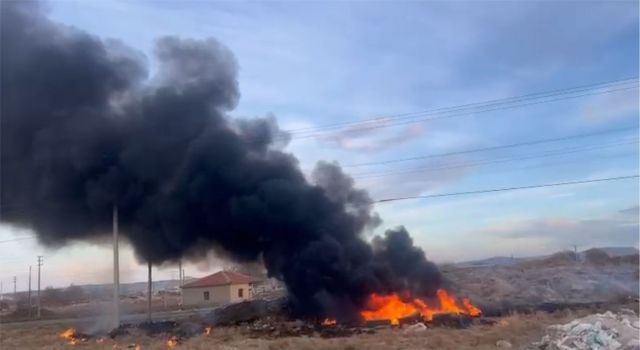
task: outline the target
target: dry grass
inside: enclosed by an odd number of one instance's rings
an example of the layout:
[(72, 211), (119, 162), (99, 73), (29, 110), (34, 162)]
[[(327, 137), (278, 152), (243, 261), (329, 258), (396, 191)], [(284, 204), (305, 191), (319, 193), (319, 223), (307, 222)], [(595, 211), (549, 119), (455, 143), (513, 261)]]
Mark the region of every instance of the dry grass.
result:
[[(514, 315), (502, 318), (493, 326), (476, 326), (466, 329), (453, 329), (441, 328), (429, 329), (420, 333), (406, 333), (401, 329), (382, 330), (374, 334), (328, 339), (317, 337), (293, 337), (273, 339), (248, 338), (239, 328), (224, 328), (214, 329), (211, 336), (197, 336), (184, 341), (175, 349), (218, 349), (222, 350), (243, 349), (276, 350), (334, 349), (343, 350), (364, 349), (368, 350), (387, 349), (495, 349), (497, 340), (505, 339), (512, 343), (516, 349), (540, 339), (548, 325), (567, 322), (572, 319), (588, 314), (589, 310), (556, 312), (552, 314), (540, 313), (529, 315)], [(74, 346), (66, 344), (64, 340), (59, 337), (59, 333), (65, 329), (63, 325), (28, 328), (24, 326), (3, 325), (0, 331), (0, 349), (112, 349), (115, 342), (109, 338), (102, 344), (98, 344), (94, 341)], [(140, 344), (142, 349), (167, 349), (164, 337), (143, 337), (135, 339), (129, 336), (118, 338), (117, 343), (120, 349), (134, 348), (136, 344)]]
[[(101, 301), (81, 302), (68, 305), (59, 305), (43, 304), (43, 310), (42, 319), (51, 319), (74, 318), (89, 317), (101, 314), (112, 309), (113, 301), (108, 301)], [(182, 309), (189, 309), (179, 305), (181, 297), (173, 295), (168, 295), (164, 300), (158, 296), (154, 296), (152, 303), (153, 310), (157, 312), (168, 311), (174, 311)], [(120, 303), (121, 309), (123, 313), (132, 314), (140, 314), (146, 312), (147, 304), (146, 298), (121, 298)], [(17, 310), (12, 310), (1, 317), (3, 321), (29, 321), (29, 310), (25, 307)]]

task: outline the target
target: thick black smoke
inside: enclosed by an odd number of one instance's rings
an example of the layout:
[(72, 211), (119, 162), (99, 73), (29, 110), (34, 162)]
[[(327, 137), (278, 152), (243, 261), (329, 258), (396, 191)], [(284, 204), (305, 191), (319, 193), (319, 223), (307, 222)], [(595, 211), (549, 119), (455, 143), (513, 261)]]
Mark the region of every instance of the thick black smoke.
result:
[(87, 240), (109, 232), (113, 205), (118, 206), (121, 226), (140, 259), (156, 263), (197, 256), (216, 248), (239, 262), (263, 260), (270, 275), (286, 282), (295, 311), (310, 316), (347, 316), (362, 306), (368, 293), (408, 292), (430, 296), (440, 284), (440, 275), (403, 228), (388, 231), (369, 245), (360, 234), (378, 224), (380, 220), (371, 210), (372, 202), (365, 191), (354, 189), (353, 182), (336, 164), (319, 162), (311, 184), (305, 179), (295, 157), (278, 149), (282, 139), (273, 118), (234, 121), (226, 115), (238, 102), (237, 65), (233, 53), (213, 39), (198, 41), (166, 37), (156, 41), (157, 73), (148, 79), (144, 56), (116, 41), (103, 41), (79, 30), (49, 22), (36, 3), (4, 1), (2, 5), (1, 95), (2, 99), (1, 142), (1, 221), (33, 229), (43, 244), (54, 246), (73, 240)]

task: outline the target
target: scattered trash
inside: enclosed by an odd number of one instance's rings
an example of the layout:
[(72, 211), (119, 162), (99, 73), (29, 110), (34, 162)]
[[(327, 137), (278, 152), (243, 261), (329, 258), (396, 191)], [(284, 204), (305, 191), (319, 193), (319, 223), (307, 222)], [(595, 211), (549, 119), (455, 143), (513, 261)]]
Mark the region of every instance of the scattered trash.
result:
[(499, 348), (504, 349), (508, 349), (512, 348), (512, 344), (509, 341), (505, 340), (498, 340), (496, 343), (496, 347)]
[(555, 325), (548, 327), (548, 332), (539, 342), (533, 343), (531, 349), (560, 350), (578, 349), (601, 350), (616, 350), (637, 349), (638, 343), (639, 329), (634, 325), (638, 325), (638, 316), (625, 312), (621, 312), (617, 314), (608, 311), (602, 314), (595, 314), (574, 320), (566, 324), (560, 325)]
[(414, 333), (423, 332), (427, 330), (427, 327), (422, 323), (416, 323), (406, 327), (404, 331), (406, 333)]

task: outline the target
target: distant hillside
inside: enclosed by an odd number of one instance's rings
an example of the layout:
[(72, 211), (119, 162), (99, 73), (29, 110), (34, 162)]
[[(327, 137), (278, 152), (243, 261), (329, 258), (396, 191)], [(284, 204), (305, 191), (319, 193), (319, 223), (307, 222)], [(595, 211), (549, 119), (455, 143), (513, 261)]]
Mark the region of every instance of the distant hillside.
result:
[[(541, 256), (524, 257), (516, 258), (499, 256), (485, 259), (462, 262), (453, 264), (458, 267), (480, 267), (503, 266), (509, 266), (526, 261), (542, 259), (549, 257), (551, 255), (543, 255)], [(604, 251), (611, 257), (629, 256), (640, 253), (638, 249), (633, 247), (602, 247), (597, 249)], [(580, 259), (583, 259), (585, 255), (585, 250), (578, 252)]]
[[(133, 295), (137, 294), (146, 293), (147, 287), (147, 281), (143, 282), (123, 283), (120, 284), (120, 290), (122, 295)], [(152, 281), (152, 288), (154, 292), (162, 290), (169, 290), (178, 288), (178, 280), (164, 280), (160, 281)], [(82, 285), (80, 287), (89, 292), (99, 291), (106, 289), (112, 290), (112, 286), (111, 282), (106, 284), (102, 284)]]
[[(600, 248), (596, 248), (605, 252), (611, 257), (627, 256), (630, 255), (639, 254), (640, 252), (637, 248), (631, 247), (604, 247)], [(584, 255), (584, 251), (580, 252), (581, 257), (582, 256)]]
[(509, 266), (525, 260), (527, 258), (517, 258), (507, 257), (497, 256), (499, 257), (494, 257), (478, 260), (456, 263), (455, 265), (459, 267), (480, 267), (487, 266), (485, 267), (496, 266)]

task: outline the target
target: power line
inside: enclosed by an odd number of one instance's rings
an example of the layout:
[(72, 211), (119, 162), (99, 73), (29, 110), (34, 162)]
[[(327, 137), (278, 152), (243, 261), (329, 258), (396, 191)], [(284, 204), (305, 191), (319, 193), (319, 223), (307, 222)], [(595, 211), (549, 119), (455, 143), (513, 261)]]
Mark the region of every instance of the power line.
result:
[(626, 176), (612, 177), (606, 178), (602, 178), (587, 180), (565, 182), (545, 184), (533, 185), (514, 187), (491, 189), (460, 192), (446, 193), (430, 195), (389, 198), (375, 201), (377, 203), (382, 203), (394, 201), (413, 199), (420, 199), (453, 196), (477, 194), (486, 193), (508, 191), (521, 190), (539, 188), (581, 184), (601, 182), (622, 180), (636, 178), (640, 177), (640, 175), (630, 175)]
[[(490, 164), (505, 163), (523, 160), (542, 158), (591, 151), (611, 147), (638, 143), (637, 139), (632, 140), (619, 141), (597, 145), (593, 145), (574, 147), (568, 147), (515, 157), (511, 157), (496, 159), (490, 159), (469, 163), (452, 164), (436, 167), (428, 167), (382, 172), (372, 172), (355, 174), (351, 177), (355, 179), (369, 179), (395, 175), (427, 172), (479, 166)], [(627, 127), (586, 134), (572, 135), (558, 138), (538, 140), (514, 144), (475, 149), (423, 156), (378, 162), (362, 163), (362, 165), (367, 165), (391, 163), (417, 159), (436, 157), (440, 157), (505, 148), (545, 143), (606, 134), (635, 129), (634, 127)], [(37, 238), (37, 236), (29, 236), (0, 241), (0, 243), (6, 243), (10, 242)]]
[(629, 127), (613, 129), (590, 133), (576, 134), (562, 137), (554, 138), (541, 139), (523, 142), (501, 145), (463, 150), (443, 153), (409, 157), (408, 158), (392, 159), (388, 160), (353, 164), (342, 165), (343, 168), (352, 167), (362, 167), (403, 162), (424, 159), (441, 157), (482, 152), (503, 149), (549, 143), (577, 139), (598, 136), (632, 130), (638, 130), (637, 126)]
[[(452, 114), (419, 119), (407, 120), (389, 124), (380, 124), (366, 125), (353, 131), (361, 132), (363, 131), (396, 126), (440, 120), (472, 115), (496, 111), (510, 110), (510, 109), (526, 107), (546, 103), (568, 100), (588, 96), (592, 96), (629, 90), (639, 88), (635, 85), (630, 87), (602, 91), (558, 98), (521, 104), (511, 105), (481, 110), (462, 111), (462, 112)], [(306, 135), (295, 137), (282, 136), (282, 139), (288, 139), (292, 140), (310, 138), (325, 136), (332, 133), (342, 131), (350, 131), (347, 129), (342, 130), (327, 131)], [(424, 117), (424, 115), (420, 115), (413, 118)]]
[[(493, 174), (518, 171), (535, 169), (555, 167), (556, 166), (564, 166), (577, 163), (586, 164), (596, 162), (600, 162), (603, 160), (599, 157), (597, 158), (593, 157), (578, 159), (570, 160), (566, 160), (551, 162), (547, 162), (539, 164), (516, 167), (503, 169), (499, 169), (491, 171), (485, 171), (481, 173), (485, 175), (488, 174)], [(614, 155), (607, 155), (605, 160), (609, 160), (623, 158), (631, 156), (637, 157), (637, 153), (626, 153)], [(371, 177), (371, 179), (375, 179), (378, 177)], [(368, 180), (368, 178), (364, 180)]]
[(0, 243), (5, 243), (24, 240), (36, 239), (38, 237), (36, 236), (29, 236), (27, 237), (21, 237), (12, 239), (4, 240), (0, 241)]
[(503, 103), (507, 101), (520, 100), (535, 97), (539, 98), (554, 94), (579, 92), (596, 88), (604, 88), (613, 85), (622, 85), (637, 81), (638, 77), (629, 78), (595, 83), (572, 87), (527, 94), (516, 96), (482, 101), (452, 106), (425, 110), (421, 111), (382, 116), (356, 121), (350, 121), (327, 124), (315, 127), (309, 127), (284, 130), (284, 132), (293, 133), (304, 132), (310, 130), (314, 130), (338, 126), (343, 126), (371, 122), (378, 122), (382, 120), (427, 113), (446, 111), (479, 106), (488, 104)]
[[(547, 92), (500, 99), (423, 111), (349, 122), (336, 123), (323, 126), (311, 127), (304, 129), (285, 130), (280, 137), (284, 139), (288, 138), (293, 139), (321, 136), (331, 132), (327, 130), (340, 131), (349, 130), (343, 128), (348, 127), (360, 126), (359, 131), (425, 121), (450, 118), (478, 113), (516, 108), (521, 107), (594, 95), (609, 93), (637, 88), (637, 78), (620, 81), (614, 81), (606, 85), (600, 84), (592, 84), (589, 88), (556, 90)], [(590, 90), (595, 91), (587, 93), (553, 99), (548, 98), (585, 92)], [(426, 116), (437, 116), (430, 118), (425, 118), (418, 120), (405, 120)], [(604, 88), (615, 88), (611, 90), (596, 91)], [(534, 101), (529, 103), (513, 104), (519, 102), (527, 102)], [(536, 97), (526, 97), (532, 95), (540, 95)], [(380, 124), (396, 121), (392, 124)], [(479, 108), (486, 108), (483, 110), (476, 110)], [(303, 136), (292, 137), (299, 134)], [(629, 86), (630, 82), (634, 84)], [(621, 86), (625, 87), (616, 89)], [(536, 101), (542, 99), (547, 100)]]
[(458, 164), (450, 165), (439, 167), (428, 167), (413, 169), (384, 172), (375, 172), (356, 174), (351, 177), (355, 179), (372, 178), (392, 175), (396, 175), (429, 171), (438, 170), (445, 170), (459, 168), (463, 168), (488, 164), (503, 163), (524, 160), (540, 158), (590, 151), (604, 148), (630, 144), (638, 143), (637, 139), (631, 141), (617, 142), (593, 146), (576, 147), (570, 148), (565, 148), (516, 157), (479, 161), (474, 163)]

